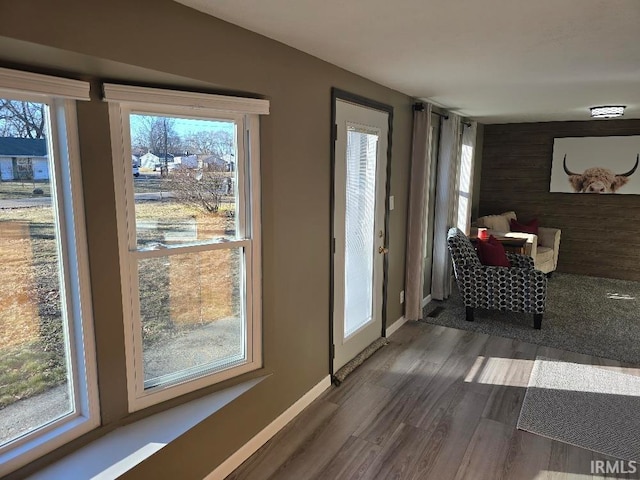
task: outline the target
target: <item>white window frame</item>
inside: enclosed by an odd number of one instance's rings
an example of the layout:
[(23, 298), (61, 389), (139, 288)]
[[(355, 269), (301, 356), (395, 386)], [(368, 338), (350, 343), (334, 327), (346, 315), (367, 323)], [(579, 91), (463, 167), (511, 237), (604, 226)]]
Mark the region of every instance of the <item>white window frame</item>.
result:
[[(261, 303), (262, 304), (260, 187), (259, 116), (269, 113), (269, 101), (263, 100), (109, 84), (104, 84), (104, 98), (109, 104), (115, 187), (123, 303), (129, 412), (133, 412), (262, 367)], [(240, 226), (239, 231), (245, 233), (241, 239), (219, 243), (208, 241), (192, 245), (172, 247), (159, 250), (137, 249), (134, 191), (131, 161), (130, 117), (132, 113), (147, 113), (159, 115), (235, 121), (237, 128), (238, 159), (237, 164), (239, 195), (243, 195), (242, 206), (248, 210), (238, 218), (249, 218), (249, 224)], [(181, 253), (193, 253), (231, 247), (243, 248), (245, 253), (245, 283), (246, 297), (245, 314), (246, 362), (221, 370), (182, 378), (176, 382), (145, 390), (144, 381), (141, 323), (140, 317), (137, 262), (142, 259)], [(247, 182), (242, 176), (248, 173)], [(241, 168), (241, 158), (245, 167)]]
[(88, 257), (81, 177), (76, 107), (76, 100), (89, 100), (89, 83), (85, 82), (0, 68), (0, 97), (41, 103), (49, 105), (49, 127), (48, 149), (54, 160), (49, 162), (53, 172), (50, 176), (52, 189), (56, 194), (53, 206), (58, 224), (58, 254), (64, 285), (60, 285), (63, 316), (67, 321), (66, 354), (69, 365), (68, 375), (72, 388), (75, 411), (0, 447), (0, 477), (19, 468), (99, 426), (100, 422), (92, 311), (89, 277)]

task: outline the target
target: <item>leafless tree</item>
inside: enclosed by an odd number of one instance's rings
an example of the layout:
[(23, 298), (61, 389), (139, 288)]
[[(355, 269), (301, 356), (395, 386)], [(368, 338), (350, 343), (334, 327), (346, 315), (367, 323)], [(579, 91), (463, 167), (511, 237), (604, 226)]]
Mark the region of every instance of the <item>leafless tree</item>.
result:
[(132, 115), (133, 119), (132, 146), (134, 150), (145, 152), (149, 151), (157, 155), (164, 155), (165, 151), (170, 154), (181, 153), (184, 151), (184, 144), (175, 127), (175, 119), (166, 117), (162, 117), (147, 115)]
[(226, 130), (218, 130), (213, 132), (209, 131), (203, 131), (191, 133), (187, 140), (187, 150), (200, 155), (212, 155), (223, 160), (227, 156), (234, 155), (235, 151), (235, 143), (232, 133)]
[(11, 137), (40, 139), (45, 137), (46, 119), (44, 112), (44, 104), (39, 103), (4, 99), (0, 98), (0, 136)]
[(231, 187), (231, 176), (220, 168), (216, 168), (207, 170), (184, 168), (177, 168), (171, 172), (168, 180), (170, 189), (179, 200), (185, 203), (188, 203), (200, 208), (204, 208), (208, 212), (218, 212), (222, 198), (230, 193)]

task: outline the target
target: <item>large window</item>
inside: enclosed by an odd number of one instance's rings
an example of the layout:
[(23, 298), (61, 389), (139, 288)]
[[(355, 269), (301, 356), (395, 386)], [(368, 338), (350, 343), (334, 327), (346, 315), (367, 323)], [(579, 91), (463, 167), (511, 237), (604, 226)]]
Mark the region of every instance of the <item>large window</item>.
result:
[(257, 368), (261, 366), (260, 308), (260, 248), (258, 128), (258, 113), (267, 113), (267, 101), (161, 91), (150, 89), (105, 85), (105, 95), (110, 105), (114, 152), (118, 152), (115, 176), (118, 185), (120, 237), (126, 322), (129, 400), (132, 411)]
[(92, 339), (84, 233), (75, 118), (75, 98), (88, 100), (89, 84), (0, 69), (0, 279), (0, 439), (0, 476), (14, 469), (95, 427), (99, 424)]

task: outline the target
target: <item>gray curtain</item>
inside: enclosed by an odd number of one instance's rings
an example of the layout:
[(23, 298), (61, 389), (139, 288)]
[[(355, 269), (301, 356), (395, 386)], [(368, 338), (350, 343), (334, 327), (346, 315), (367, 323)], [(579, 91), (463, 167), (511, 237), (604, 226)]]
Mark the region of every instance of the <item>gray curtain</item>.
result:
[(447, 246), (446, 237), (449, 229), (457, 224), (458, 185), (460, 140), (460, 117), (449, 112), (448, 118), (443, 120), (441, 130), (439, 155), (438, 159), (434, 230), (433, 262), (432, 275), (432, 298), (436, 300), (443, 300), (449, 297), (451, 290), (451, 274), (452, 270), (451, 261)]
[(430, 162), (431, 105), (427, 103), (422, 111), (414, 110), (413, 123), (413, 131), (408, 213), (405, 292), (405, 318), (409, 320), (417, 320), (422, 318), (422, 302), (424, 278), (424, 264), (423, 255), (426, 238), (426, 220), (427, 194), (428, 190), (427, 179)]

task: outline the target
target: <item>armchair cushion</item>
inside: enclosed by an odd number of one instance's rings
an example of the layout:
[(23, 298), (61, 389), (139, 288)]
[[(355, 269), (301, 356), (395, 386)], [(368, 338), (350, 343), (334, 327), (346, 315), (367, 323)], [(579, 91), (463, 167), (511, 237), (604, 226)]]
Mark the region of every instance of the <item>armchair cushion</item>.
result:
[(497, 266), (510, 267), (511, 265), (505, 251), (504, 247), (494, 236), (490, 236), (488, 240), (479, 240), (477, 244), (477, 251), (480, 262), (484, 265)]
[(510, 230), (513, 232), (521, 232), (538, 235), (539, 223), (537, 219), (534, 219), (524, 224), (517, 221), (518, 220), (510, 219)]

